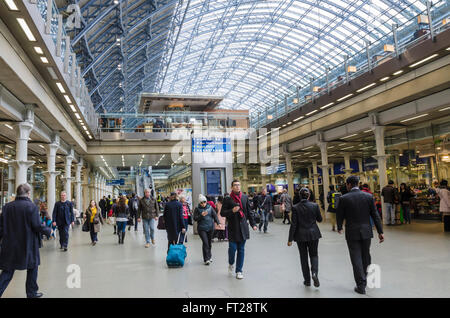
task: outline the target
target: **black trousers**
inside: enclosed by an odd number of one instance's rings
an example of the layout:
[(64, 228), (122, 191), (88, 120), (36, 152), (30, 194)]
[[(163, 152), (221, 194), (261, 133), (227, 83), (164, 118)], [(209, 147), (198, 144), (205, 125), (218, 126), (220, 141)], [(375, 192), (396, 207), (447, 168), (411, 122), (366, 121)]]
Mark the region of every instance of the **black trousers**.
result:
[[(27, 297), (33, 297), (38, 291), (37, 279), (38, 273), (38, 267), (36, 267), (31, 269), (27, 269), (26, 290)], [(15, 270), (3, 270), (0, 276), (0, 297), (1, 297), (12, 279), (14, 274)]]
[(444, 215), (443, 219), (444, 221), (444, 231), (446, 232), (450, 232), (450, 215)]
[(290, 220), (289, 215), (290, 211), (285, 211), (284, 214), (284, 216), (283, 223), (287, 220), (290, 224)]
[(214, 231), (213, 230), (209, 231), (207, 231), (199, 230), (198, 233), (202, 241), (202, 249), (204, 262), (205, 262), (211, 259), (211, 249), (212, 245), (211, 244)]
[(367, 267), (371, 264), (370, 247), (371, 243), (371, 239), (364, 240), (348, 240), (347, 243), (350, 255), (352, 265), (353, 269), (354, 277), (357, 287), (361, 289), (365, 289), (367, 284), (366, 278), (367, 274)]
[(318, 274), (318, 246), (319, 240), (313, 240), (315, 241), (297, 242), (299, 252), (303, 275), (305, 281), (310, 282), (311, 276), (308, 258), (309, 253), (309, 258), (311, 262), (311, 272), (317, 274)]
[(60, 244), (63, 248), (67, 248), (68, 247), (69, 235), (69, 231), (70, 225), (61, 225), (63, 226), (58, 226), (58, 230), (60, 239)]

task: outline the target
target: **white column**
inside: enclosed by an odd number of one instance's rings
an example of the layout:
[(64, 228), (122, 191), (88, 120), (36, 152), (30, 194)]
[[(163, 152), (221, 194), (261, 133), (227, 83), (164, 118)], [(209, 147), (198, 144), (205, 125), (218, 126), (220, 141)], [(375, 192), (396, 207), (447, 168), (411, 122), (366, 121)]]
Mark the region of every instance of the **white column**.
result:
[(83, 182), (82, 187), (83, 193), (83, 197), (82, 201), (84, 205), (83, 208), (83, 210), (88, 207), (90, 198), (89, 197), (89, 174), (90, 170), (87, 168), (86, 168), (83, 173)]
[(313, 176), (312, 167), (308, 167), (308, 176), (309, 188), (312, 192), (313, 190)]
[(261, 178), (262, 188), (265, 188), (267, 183), (267, 175), (266, 166), (264, 165), (259, 166), (261, 167)]
[(94, 174), (92, 171), (89, 175), (89, 187), (88, 185), (89, 191), (89, 198), (88, 202), (92, 201), (90, 200), (95, 200), (95, 189), (94, 178)]
[(51, 144), (46, 144), (47, 156), (47, 169), (44, 173), (47, 179), (47, 202), (48, 212), (51, 217), (54, 208), (56, 195), (56, 176), (60, 174), (60, 172), (55, 171), (56, 153), (59, 146), (59, 136), (55, 136)]
[(30, 180), (29, 184), (31, 188), (30, 195), (31, 200), (33, 201), (34, 197), (35, 178), (34, 173), (34, 168), (32, 167), (30, 167)]
[[(321, 157), (322, 165), (320, 166), (322, 170), (322, 178), (323, 190), (324, 202), (325, 212), (328, 210), (328, 205), (327, 196), (329, 192), (329, 168), (328, 161), (327, 146), (327, 142), (319, 142), (318, 145), (321, 151)], [(326, 213), (325, 214), (324, 212), (325, 219), (326, 217)]]
[[(363, 170), (363, 163), (362, 158), (359, 158), (357, 159), (358, 163), (360, 179), (361, 182), (366, 183), (367, 181), (365, 174)], [(372, 188), (371, 190), (373, 190)]]
[(19, 185), (27, 182), (27, 169), (33, 165), (35, 161), (30, 161), (27, 159), (28, 153), (28, 143), (29, 137), (34, 125), (34, 121), (35, 120), (31, 119), (14, 125), (15, 132), (17, 136), (16, 145), (16, 159), (12, 161), (15, 169), (15, 187), (16, 189)]
[(292, 161), (292, 157), (291, 153), (286, 153), (288, 152), (284, 153), (284, 154), (286, 161), (286, 173), (288, 188), (288, 192), (290, 197), (293, 198), (294, 196), (294, 191), (293, 174)]
[(347, 179), (351, 174), (353, 170), (350, 165), (350, 154), (346, 154), (344, 155), (345, 167), (344, 171), (345, 173), (345, 178)]
[(8, 164), (8, 180), (7, 178), (8, 184), (8, 194), (7, 201), (9, 202), (10, 199), (13, 194), (15, 194), (15, 188), (14, 190), (15, 181), (14, 183), (15, 179), (14, 167), (12, 161), (9, 161)]
[(80, 158), (80, 161), (77, 163), (76, 168), (75, 178), (76, 190), (76, 196), (75, 194), (77, 209), (81, 212), (85, 211), (84, 210), (82, 199), (81, 187), (82, 187), (81, 173), (83, 165), (83, 158)]
[[(374, 125), (372, 128), (373, 132), (374, 130), (377, 151), (377, 155), (373, 157), (378, 160), (378, 164), (379, 176), (380, 192), (387, 184), (386, 157), (385, 151), (384, 136), (385, 126)], [(383, 216), (384, 224), (387, 224), (387, 220), (386, 211), (384, 204), (384, 200), (381, 195), (382, 205), (382, 212)]]
[(242, 164), (241, 166), (243, 175), (241, 182), (242, 186), (242, 190), (240, 191), (248, 193), (248, 168), (246, 164)]
[(334, 173), (334, 165), (335, 164), (331, 163), (328, 165), (330, 166), (331, 174), (331, 184), (335, 186), (335, 190), (337, 190), (336, 187), (336, 179)]
[(65, 176), (66, 177), (62, 178), (65, 182), (65, 191), (67, 195), (67, 200), (70, 201), (72, 200), (71, 181), (73, 179), (71, 175), (71, 168), (72, 162), (74, 158), (73, 150), (71, 150), (67, 156), (65, 158)]
[(316, 203), (318, 203), (320, 207), (320, 203), (319, 196), (320, 198), (319, 192), (318, 175), (319, 177), (318, 170), (318, 164), (317, 160), (313, 160), (312, 162), (313, 166), (314, 187), (314, 192)]

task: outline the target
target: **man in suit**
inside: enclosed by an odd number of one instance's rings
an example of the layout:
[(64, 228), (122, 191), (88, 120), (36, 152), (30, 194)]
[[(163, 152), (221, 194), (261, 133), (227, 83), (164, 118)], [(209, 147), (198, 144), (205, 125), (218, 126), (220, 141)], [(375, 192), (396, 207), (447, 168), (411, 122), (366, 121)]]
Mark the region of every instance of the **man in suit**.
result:
[(271, 196), (267, 194), (267, 191), (265, 187), (262, 189), (260, 197), (259, 196), (258, 206), (261, 213), (261, 220), (259, 226), (259, 231), (261, 232), (262, 227), (264, 226), (264, 233), (267, 233), (267, 231), (269, 220), (269, 214), (273, 213), (273, 209), (272, 207), (273, 205)]
[(60, 238), (60, 248), (66, 253), (68, 246), (69, 235), (69, 231), (70, 225), (74, 226), (74, 219), (73, 206), (72, 202), (66, 200), (66, 196), (67, 196), (64, 190), (60, 195), (61, 201), (55, 203), (52, 219), (53, 221), (53, 226), (57, 226)]
[(233, 274), (235, 260), (237, 251), (236, 270), (236, 279), (244, 279), (242, 271), (244, 261), (245, 245), (246, 242), (249, 238), (248, 219), (254, 231), (258, 230), (256, 224), (250, 212), (250, 205), (248, 197), (241, 192), (239, 180), (233, 180), (231, 185), (232, 189), (230, 195), (225, 197), (220, 214), (227, 219), (228, 225), (228, 233), (229, 247), (228, 251), (229, 261), (229, 275)]
[(99, 206), (101, 210), (101, 214), (103, 219), (106, 219), (106, 198), (104, 195), (103, 197), (99, 202)]
[(370, 223), (370, 216), (373, 219), (379, 236), (380, 244), (384, 241), (383, 229), (379, 215), (376, 210), (373, 198), (370, 194), (361, 191), (358, 186), (359, 179), (355, 176), (349, 176), (346, 181), (346, 187), (348, 192), (339, 199), (337, 210), (337, 226), (339, 234), (342, 234), (342, 226), (345, 219), (346, 224), (345, 226), (346, 230), (345, 233), (350, 256), (353, 268), (354, 277), (357, 285), (354, 290), (360, 294), (365, 294), (367, 269), (371, 263), (370, 246), (373, 235), (372, 227)]
[[(322, 216), (318, 204), (309, 201), (310, 193), (307, 188), (302, 188), (299, 192), (301, 201), (292, 207), (292, 215), (291, 226), (289, 232), (288, 246), (291, 246), (293, 240), (297, 242), (301, 263), (305, 286), (311, 286), (311, 274), (314, 282), (314, 287), (319, 287), (320, 283), (318, 279), (318, 246), (319, 240), (322, 236), (316, 222), (322, 222)], [(311, 272), (308, 263), (308, 252), (311, 263)]]
[(2, 272), (0, 276), (0, 298), (13, 277), (15, 270), (27, 270), (26, 289), (27, 298), (38, 298), (44, 295), (38, 291), (37, 278), (40, 261), (40, 256), (39, 249), (42, 245), (41, 238), (42, 234), (50, 236), (52, 230), (41, 223), (38, 207), (30, 200), (31, 187), (27, 184), (20, 184), (17, 189), (17, 195), (15, 201), (6, 204), (0, 217), (0, 242), (2, 240), (0, 256), (0, 268)]
[(177, 199), (177, 194), (173, 191), (170, 196), (170, 200), (165, 207), (163, 216), (164, 218), (168, 241), (168, 252), (171, 244), (179, 244), (178, 239), (180, 233), (185, 234), (186, 232), (183, 215), (183, 208), (181, 203)]

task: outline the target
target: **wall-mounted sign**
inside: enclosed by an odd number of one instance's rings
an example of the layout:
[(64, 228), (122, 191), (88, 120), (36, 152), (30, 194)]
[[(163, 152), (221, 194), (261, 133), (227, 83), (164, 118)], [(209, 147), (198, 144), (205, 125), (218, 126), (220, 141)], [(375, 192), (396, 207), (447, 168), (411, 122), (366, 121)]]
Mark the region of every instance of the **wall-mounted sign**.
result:
[(231, 152), (231, 138), (192, 138), (192, 152), (212, 153), (216, 153)]
[(125, 185), (125, 179), (113, 179), (111, 180), (107, 180), (107, 186), (114, 186), (121, 185)]

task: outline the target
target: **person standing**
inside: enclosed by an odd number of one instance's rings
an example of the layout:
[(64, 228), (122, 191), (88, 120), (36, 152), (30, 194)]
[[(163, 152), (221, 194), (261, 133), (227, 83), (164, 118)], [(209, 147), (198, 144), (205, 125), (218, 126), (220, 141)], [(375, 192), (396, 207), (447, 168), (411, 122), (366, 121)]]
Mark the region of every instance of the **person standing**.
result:
[(328, 210), (327, 210), (332, 226), (332, 232), (336, 231), (336, 210), (338, 202), (339, 199), (342, 194), (339, 192), (335, 191), (334, 185), (330, 185), (329, 187), (330, 191), (329, 191), (327, 196), (328, 206)]
[(436, 192), (440, 199), (440, 206), (439, 210), (442, 214), (444, 225), (444, 231), (446, 232), (450, 232), (450, 192), (448, 189), (448, 181), (446, 180), (441, 180), (439, 188), (436, 189)]
[[(130, 198), (128, 204), (130, 211), (130, 216), (133, 218), (134, 222), (134, 230), (137, 231), (139, 230), (137, 229), (138, 223), (138, 217), (139, 203), (139, 199), (134, 192)], [(131, 226), (130, 225), (128, 228), (129, 232), (131, 228)]]
[(98, 241), (98, 232), (100, 232), (100, 222), (103, 226), (104, 222), (103, 221), (103, 216), (99, 211), (96, 204), (95, 200), (91, 200), (89, 206), (86, 211), (84, 216), (85, 222), (88, 222), (89, 226), (91, 241), (92, 246), (95, 246)]
[(167, 234), (168, 242), (168, 248), (167, 252), (169, 251), (170, 245), (175, 245), (179, 243), (179, 233), (186, 234), (186, 229), (184, 223), (183, 212), (183, 208), (181, 203), (177, 199), (177, 195), (174, 191), (170, 195), (170, 200), (165, 206), (163, 215)]
[(342, 228), (344, 220), (345, 222), (345, 235), (353, 268), (354, 278), (356, 283), (355, 292), (361, 294), (365, 294), (365, 290), (367, 283), (366, 279), (368, 266), (371, 264), (370, 247), (371, 241), (373, 234), (372, 226), (370, 224), (370, 216), (373, 220), (379, 235), (380, 244), (384, 241), (383, 229), (379, 215), (376, 210), (373, 197), (369, 194), (362, 192), (358, 186), (358, 178), (355, 176), (349, 176), (346, 181), (346, 187), (349, 192), (341, 197), (337, 209), (337, 221), (338, 233), (342, 235)]
[(60, 248), (65, 252), (68, 250), (69, 232), (70, 225), (74, 226), (74, 217), (73, 206), (72, 202), (71, 202), (66, 199), (67, 195), (65, 191), (62, 191), (60, 197), (60, 201), (56, 202), (54, 206), (52, 219), (53, 221), (53, 226), (57, 226), (59, 234), (60, 240)]
[[(318, 204), (309, 201), (310, 191), (306, 188), (302, 188), (299, 193), (301, 201), (292, 208), (292, 223), (289, 231), (288, 246), (292, 246), (292, 240), (297, 242), (300, 258), (304, 280), (304, 286), (311, 286), (311, 275), (314, 282), (314, 287), (319, 287), (320, 283), (318, 277), (318, 246), (319, 240), (322, 236), (316, 222), (322, 222), (322, 218)], [(310, 271), (308, 259), (308, 253), (311, 264), (311, 273)]]
[(118, 240), (118, 244), (124, 244), (124, 240), (126, 232), (126, 227), (128, 220), (128, 218), (130, 214), (129, 209), (126, 203), (126, 199), (123, 195), (119, 200), (119, 203), (115, 205), (114, 211), (114, 215), (116, 219), (117, 229)]
[(200, 194), (199, 197), (199, 205), (195, 208), (194, 213), (194, 219), (198, 224), (198, 233), (202, 241), (202, 248), (204, 263), (205, 265), (209, 265), (212, 263), (211, 246), (212, 239), (214, 231), (214, 222), (218, 225), (220, 224), (215, 210), (212, 207), (207, 201), (207, 199), (204, 195)]
[(39, 249), (42, 245), (41, 235), (51, 236), (51, 229), (42, 224), (40, 220), (39, 209), (30, 199), (31, 187), (27, 184), (22, 184), (17, 187), (15, 200), (6, 204), (3, 208), (0, 218), (0, 239), (1, 243), (0, 260), (0, 268), (2, 272), (0, 276), (0, 297), (2, 296), (13, 277), (15, 270), (27, 270), (26, 287), (26, 292), (27, 298), (38, 298), (44, 296), (39, 290), (37, 282), (38, 270), (40, 263), (40, 256)]
[(292, 200), (289, 194), (287, 189), (283, 189), (283, 193), (281, 196), (280, 201), (282, 205), (284, 212), (284, 216), (283, 223), (284, 225), (286, 220), (287, 220), (289, 225), (290, 224), (291, 224), (290, 218), (290, 214), (292, 210)]
[(403, 211), (404, 219), (404, 224), (408, 224), (407, 223), (411, 224), (410, 202), (412, 197), (414, 197), (414, 194), (410, 187), (404, 183), (401, 183), (400, 188), (399, 195), (400, 199), (400, 203), (402, 207)]
[[(225, 197), (222, 206), (221, 215), (227, 219), (228, 225), (228, 235), (229, 247), (228, 252), (229, 260), (228, 258), (229, 265), (228, 270), (230, 274), (233, 274), (235, 260), (236, 258), (236, 279), (243, 279), (244, 277), (242, 272), (243, 268), (245, 251), (245, 244), (249, 237), (248, 220), (254, 231), (258, 230), (256, 224), (250, 212), (250, 206), (248, 197), (241, 192), (240, 180), (234, 179), (231, 184), (232, 191), (231, 191), (229, 196)], [(236, 257), (236, 251), (237, 253), (237, 260)]]
[(261, 220), (259, 224), (259, 231), (261, 232), (262, 227), (264, 226), (263, 231), (264, 229), (264, 233), (267, 233), (267, 231), (269, 220), (269, 214), (274, 212), (273, 211), (272, 204), (272, 200), (271, 196), (267, 194), (267, 192), (266, 188), (262, 188), (261, 195), (258, 202), (260, 211), (261, 213)]
[(101, 214), (103, 219), (106, 219), (106, 198), (104, 195), (103, 197), (99, 202), (99, 206), (101, 210)]
[(159, 214), (159, 206), (157, 202), (150, 194), (150, 189), (144, 189), (144, 197), (139, 201), (138, 208), (138, 223), (142, 218), (143, 225), (143, 229), (146, 241), (145, 247), (147, 248), (150, 247), (150, 239), (153, 246), (155, 246), (154, 234), (155, 230), (155, 222), (157, 222)]
[[(181, 194), (180, 199), (180, 203), (182, 204), (183, 208), (183, 218), (186, 231), (186, 232), (188, 231), (189, 221), (189, 216), (191, 215), (191, 211), (188, 203), (185, 196)], [(182, 234), (180, 240), (182, 243), (184, 240), (184, 234)]]
[(381, 194), (383, 196), (384, 200), (384, 204), (386, 211), (386, 223), (389, 225), (395, 225), (395, 220), (396, 210), (395, 205), (397, 198), (397, 190), (394, 186), (394, 182), (395, 181), (389, 180), (387, 186), (383, 187)]

